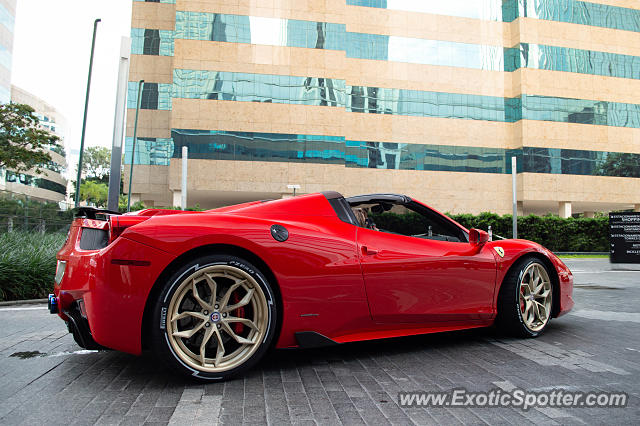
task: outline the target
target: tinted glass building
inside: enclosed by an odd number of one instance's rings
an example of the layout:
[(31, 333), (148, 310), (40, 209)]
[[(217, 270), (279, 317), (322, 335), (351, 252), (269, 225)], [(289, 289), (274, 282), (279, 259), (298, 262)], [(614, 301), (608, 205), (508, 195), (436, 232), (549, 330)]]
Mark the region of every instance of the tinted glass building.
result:
[(15, 20), (16, 8), (16, 0), (0, 0), (0, 103), (8, 103), (11, 98), (11, 78), (12, 60)]
[(640, 4), (634, 0), (449, 0), (445, 2), (408, 0), (238, 1), (155, 0), (133, 2), (132, 45), (125, 165), (130, 165), (137, 80), (144, 79), (132, 194), (149, 205), (169, 205), (179, 200), (182, 146), (189, 147), (188, 203), (209, 207), (290, 194), (287, 185), (301, 185), (300, 193), (335, 189), (346, 195), (375, 192), (409, 193), (441, 210), (455, 212), (511, 212), (511, 157), (517, 157), (517, 202), (522, 213), (575, 213), (640, 208)]

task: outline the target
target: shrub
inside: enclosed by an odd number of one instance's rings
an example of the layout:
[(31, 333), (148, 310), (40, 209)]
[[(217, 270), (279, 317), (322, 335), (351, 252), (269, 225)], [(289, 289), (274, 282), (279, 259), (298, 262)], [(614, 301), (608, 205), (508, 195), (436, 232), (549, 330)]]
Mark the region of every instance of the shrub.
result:
[[(592, 251), (609, 252), (608, 233), (608, 217), (604, 216), (593, 218), (569, 218), (565, 219), (551, 215), (543, 216), (529, 215), (518, 217), (518, 237), (539, 243), (553, 251), (565, 251), (588, 252)], [(494, 213), (485, 212), (478, 215), (467, 214), (447, 215), (468, 229), (474, 228), (486, 230), (491, 226), (494, 237), (499, 236), (510, 238), (512, 234), (512, 215), (500, 216)], [(387, 212), (371, 216), (379, 227), (394, 229), (405, 234), (417, 234), (425, 232), (426, 226), (421, 215), (414, 213), (400, 215), (390, 212)]]
[(62, 247), (67, 234), (59, 233), (46, 234), (27, 232), (0, 233), (0, 271), (0, 301), (42, 298), (52, 291), (56, 267), (56, 253)]
[[(530, 215), (518, 217), (518, 238), (530, 240), (538, 243), (553, 251), (602, 252), (609, 252), (608, 234), (609, 236), (608, 217), (604, 216), (595, 218), (569, 218), (565, 219), (551, 215), (543, 216)], [(453, 215), (449, 214), (450, 217), (468, 229), (475, 228), (486, 230), (491, 226), (493, 234), (508, 238), (512, 236), (512, 215), (499, 216), (492, 213), (482, 213), (476, 216), (468, 214)]]

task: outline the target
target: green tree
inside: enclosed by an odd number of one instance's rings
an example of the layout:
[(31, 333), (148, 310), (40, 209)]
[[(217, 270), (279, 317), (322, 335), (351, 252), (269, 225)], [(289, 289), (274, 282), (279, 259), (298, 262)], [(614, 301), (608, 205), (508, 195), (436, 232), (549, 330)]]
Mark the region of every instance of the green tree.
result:
[(105, 147), (93, 146), (87, 148), (84, 152), (83, 157), (82, 172), (86, 179), (91, 180), (97, 180), (101, 182), (108, 183), (108, 177), (110, 169), (111, 150)]
[(88, 203), (93, 204), (98, 207), (105, 207), (107, 203), (108, 192), (108, 188), (107, 184), (94, 181), (89, 180), (82, 182), (80, 188), (80, 200), (86, 200)]
[(42, 172), (41, 166), (52, 161), (48, 148), (58, 146), (59, 138), (50, 132), (39, 127), (39, 118), (34, 114), (34, 110), (30, 105), (10, 103), (0, 105), (0, 167), (8, 168), (18, 172), (33, 169), (38, 173)]
[[(94, 146), (84, 149), (82, 171), (83, 179), (81, 187), (81, 201), (86, 199), (82, 196), (82, 192), (85, 182), (89, 182), (100, 183), (108, 186), (109, 181), (111, 154), (111, 150), (105, 147)], [(72, 186), (71, 197), (75, 202), (75, 192), (76, 184), (75, 180), (71, 180)], [(120, 192), (122, 191), (122, 179), (121, 177)], [(88, 187), (94, 189), (94, 186)]]

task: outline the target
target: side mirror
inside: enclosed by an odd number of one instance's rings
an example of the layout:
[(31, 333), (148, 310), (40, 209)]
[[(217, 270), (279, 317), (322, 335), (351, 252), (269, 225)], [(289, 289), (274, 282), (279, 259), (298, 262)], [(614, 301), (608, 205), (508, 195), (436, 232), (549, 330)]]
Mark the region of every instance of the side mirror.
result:
[(476, 229), (471, 229), (469, 232), (469, 241), (471, 245), (476, 246), (480, 246), (484, 244), (489, 241), (489, 234), (486, 232), (482, 230)]

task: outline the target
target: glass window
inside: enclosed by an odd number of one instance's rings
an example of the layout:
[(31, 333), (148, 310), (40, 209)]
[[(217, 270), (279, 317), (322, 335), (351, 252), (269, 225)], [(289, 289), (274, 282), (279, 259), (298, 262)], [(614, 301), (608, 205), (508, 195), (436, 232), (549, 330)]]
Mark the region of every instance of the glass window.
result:
[(4, 25), (8, 31), (12, 34), (14, 33), (15, 22), (15, 18), (14, 14), (10, 13), (3, 4), (0, 3), (0, 24)]
[[(515, 122), (523, 119), (640, 128), (640, 105), (588, 100), (530, 95), (514, 98), (510, 98), (361, 86), (346, 86), (345, 80), (311, 77), (174, 69), (173, 84), (144, 83), (142, 109), (171, 109), (171, 98), (205, 99), (344, 107), (347, 111), (360, 113), (385, 114), (507, 122)], [(137, 82), (129, 82), (128, 108), (135, 108)]]
[(488, 20), (510, 22), (519, 17), (524, 17), (570, 23), (640, 32), (640, 10), (573, 0), (450, 0), (443, 2), (435, 1), (377, 0), (346, 0), (347, 5), (391, 9)]
[[(140, 108), (142, 109), (161, 110), (171, 110), (172, 104), (172, 99), (171, 95), (172, 89), (172, 84), (164, 83), (145, 82), (143, 85)], [(132, 82), (128, 82), (127, 108), (135, 110), (138, 96), (138, 82)]]
[(345, 81), (338, 79), (260, 74), (208, 71), (200, 71), (175, 69), (173, 81), (173, 98), (210, 99), (257, 102), (280, 103), (327, 106), (344, 106), (345, 100)]
[(398, 204), (391, 201), (371, 201), (364, 203), (352, 203), (351, 206), (358, 221), (359, 226), (378, 231), (425, 239), (458, 242), (466, 240), (460, 229), (432, 211), (416, 204)]
[(17, 173), (7, 170), (5, 177), (5, 181), (8, 183), (17, 183), (31, 187), (44, 189), (66, 195), (66, 186), (50, 180), (22, 173)]
[[(498, 46), (362, 33), (348, 32), (343, 24), (238, 15), (177, 11), (175, 38), (298, 47), (320, 49), (344, 50), (349, 58), (393, 61), (432, 65), (512, 72), (522, 67), (626, 78), (640, 79), (640, 57), (610, 53), (524, 43), (510, 48)], [(156, 33), (141, 36), (149, 39), (148, 51), (155, 51)], [(435, 7), (449, 7), (452, 2), (419, 2)], [(146, 43), (136, 49), (145, 49)], [(136, 41), (135, 46), (141, 45), (141, 41)], [(475, 5), (483, 2), (474, 0)]]
[(132, 28), (131, 32), (132, 42), (132, 54), (156, 55), (165, 56), (174, 56), (174, 31), (150, 29)]
[[(174, 151), (173, 140), (170, 138), (153, 138), (137, 137), (134, 164), (155, 165), (159, 165), (168, 166)], [(124, 164), (131, 164), (133, 141), (132, 137), (125, 138), (125, 145)]]

